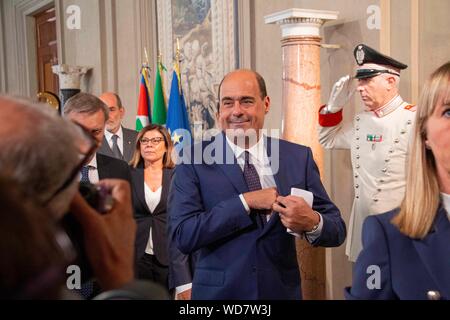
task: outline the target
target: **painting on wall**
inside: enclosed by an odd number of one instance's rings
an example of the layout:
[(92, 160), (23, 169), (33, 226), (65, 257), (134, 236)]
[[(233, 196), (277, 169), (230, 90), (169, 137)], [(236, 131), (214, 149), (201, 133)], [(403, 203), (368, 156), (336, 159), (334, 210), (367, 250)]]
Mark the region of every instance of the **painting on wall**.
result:
[[(204, 131), (217, 127), (216, 121), (217, 103), (217, 91), (221, 80), (226, 73), (236, 68), (235, 35), (234, 1), (216, 0), (159, 0), (158, 5), (159, 48), (163, 58), (163, 62), (171, 71), (176, 56), (177, 46), (179, 46), (179, 50), (181, 82), (189, 114), (192, 131), (196, 140), (201, 139)], [(167, 89), (171, 79), (165, 79)], [(173, 72), (168, 72), (169, 76)]]

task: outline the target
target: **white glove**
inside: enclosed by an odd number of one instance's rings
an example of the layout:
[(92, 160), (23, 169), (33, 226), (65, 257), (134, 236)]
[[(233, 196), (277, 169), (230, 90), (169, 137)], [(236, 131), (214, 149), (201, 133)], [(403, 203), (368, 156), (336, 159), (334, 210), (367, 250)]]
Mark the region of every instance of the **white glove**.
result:
[(349, 82), (351, 78), (350, 75), (346, 75), (338, 80), (333, 86), (328, 103), (321, 113), (324, 114), (331, 113), (335, 113), (339, 112), (348, 101), (352, 95), (353, 95), (354, 91), (349, 92), (345, 92), (344, 88)]

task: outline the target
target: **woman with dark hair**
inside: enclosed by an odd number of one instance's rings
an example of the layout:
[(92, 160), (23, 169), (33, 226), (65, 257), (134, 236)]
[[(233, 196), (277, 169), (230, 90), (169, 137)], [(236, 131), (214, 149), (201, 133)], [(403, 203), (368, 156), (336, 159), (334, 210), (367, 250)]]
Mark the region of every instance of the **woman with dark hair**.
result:
[(400, 208), (382, 215), (367, 217), (363, 230), (363, 249), (356, 263), (353, 278), (353, 287), (346, 290), (347, 299), (405, 299), (409, 300), (428, 299), (450, 299), (450, 128), (450, 61), (435, 71), (424, 86), (418, 108), (412, 143), (407, 164), (406, 193)]
[[(171, 156), (174, 145), (168, 132), (163, 126), (153, 124), (144, 128), (138, 135), (134, 154), (130, 163), (132, 170), (132, 182), (134, 213), (138, 226), (135, 245), (136, 274), (137, 278), (152, 280), (169, 289), (174, 289), (180, 285), (184, 285), (190, 282), (189, 277), (184, 284), (177, 281), (179, 274), (190, 270), (187, 264), (187, 257), (180, 252), (174, 246), (170, 246), (167, 231), (167, 198), (173, 174), (174, 162)], [(171, 274), (169, 279), (169, 265)]]

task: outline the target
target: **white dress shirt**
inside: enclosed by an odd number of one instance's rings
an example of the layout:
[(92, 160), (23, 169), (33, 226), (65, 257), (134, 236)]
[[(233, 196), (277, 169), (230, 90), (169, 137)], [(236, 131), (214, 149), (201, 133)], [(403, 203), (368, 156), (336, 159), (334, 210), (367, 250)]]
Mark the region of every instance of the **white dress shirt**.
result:
[[(265, 147), (263, 138), (259, 139), (258, 143), (248, 149), (241, 148), (235, 144), (227, 137), (227, 142), (229, 146), (232, 150), (242, 171), (244, 171), (245, 161), (245, 154), (246, 150), (249, 153), (250, 157), (249, 161), (255, 168), (259, 176), (262, 189), (277, 188), (270, 165), (270, 163)], [(250, 213), (250, 208), (242, 195), (239, 196), (241, 200), (248, 213)], [(271, 215), (268, 215), (267, 218), (269, 220)]]
[(124, 151), (123, 142), (124, 140), (123, 135), (123, 131), (122, 126), (120, 126), (118, 131), (114, 134), (105, 129), (105, 137), (111, 150), (113, 150), (113, 138), (112, 140), (113, 135), (117, 135), (118, 136), (117, 143), (119, 149), (122, 155), (124, 154), (123, 149)]
[[(244, 169), (245, 161), (245, 157), (244, 153), (247, 151), (250, 155), (250, 161), (254, 166), (259, 175), (262, 189), (273, 188), (277, 188), (271, 167), (270, 161), (268, 157), (264, 142), (264, 138), (260, 138), (257, 144), (248, 149), (244, 149), (236, 145), (226, 137), (229, 146), (233, 151), (238, 163), (243, 171)], [(323, 220), (321, 214), (317, 212), (320, 220), (318, 228), (313, 232), (306, 232), (305, 235), (307, 239), (310, 243), (314, 242), (321, 235), (323, 227)], [(249, 214), (251, 210), (241, 193), (240, 198), (244, 206)], [(297, 237), (300, 237), (304, 236), (292, 232), (288, 232)], [(267, 215), (267, 219), (269, 220), (272, 215)]]
[[(144, 187), (145, 199), (147, 205), (150, 211), (153, 212), (161, 200), (162, 186), (160, 187), (154, 192), (151, 189), (146, 183), (144, 183)], [(149, 233), (149, 237), (146, 248), (145, 253), (150, 255), (154, 255), (153, 247), (152, 234), (152, 230), (150, 226)]]

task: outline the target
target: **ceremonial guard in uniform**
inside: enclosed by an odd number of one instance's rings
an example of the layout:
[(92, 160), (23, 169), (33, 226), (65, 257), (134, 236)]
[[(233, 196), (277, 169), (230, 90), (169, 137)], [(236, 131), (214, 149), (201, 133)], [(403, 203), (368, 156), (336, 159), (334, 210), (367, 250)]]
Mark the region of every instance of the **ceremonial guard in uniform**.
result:
[(358, 82), (357, 89), (365, 106), (363, 111), (355, 116), (353, 122), (344, 123), (342, 109), (344, 104), (351, 95), (344, 89), (353, 78), (349, 76), (342, 77), (333, 87), (328, 104), (321, 108), (319, 118), (319, 136), (320, 142), (325, 148), (350, 149), (354, 176), (354, 190), (355, 196), (349, 226), (346, 251), (350, 261), (355, 261), (362, 249), (361, 236), (363, 222), (367, 216), (386, 212), (399, 206), (405, 190), (405, 162), (407, 154), (410, 134), (412, 130), (415, 114), (415, 107), (403, 101), (398, 92), (400, 77), (400, 70), (406, 69), (407, 66), (361, 43), (355, 48), (354, 53), (358, 66), (355, 78)]

